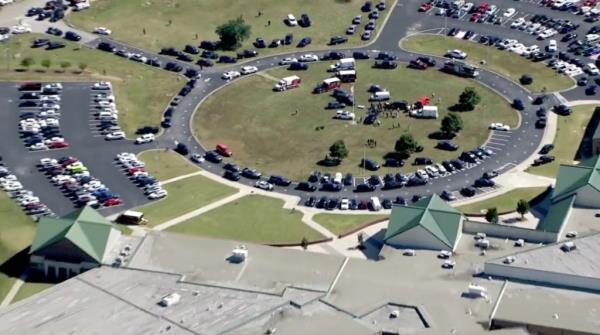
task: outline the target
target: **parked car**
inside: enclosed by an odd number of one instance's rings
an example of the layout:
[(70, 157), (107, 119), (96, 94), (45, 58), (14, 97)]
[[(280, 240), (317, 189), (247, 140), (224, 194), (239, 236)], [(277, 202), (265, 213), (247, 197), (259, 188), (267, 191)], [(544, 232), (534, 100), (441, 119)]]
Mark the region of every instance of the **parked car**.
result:
[(376, 162), (370, 159), (363, 158), (361, 161), (360, 166), (366, 169), (371, 171), (375, 171), (379, 169), (380, 167), (380, 165)]

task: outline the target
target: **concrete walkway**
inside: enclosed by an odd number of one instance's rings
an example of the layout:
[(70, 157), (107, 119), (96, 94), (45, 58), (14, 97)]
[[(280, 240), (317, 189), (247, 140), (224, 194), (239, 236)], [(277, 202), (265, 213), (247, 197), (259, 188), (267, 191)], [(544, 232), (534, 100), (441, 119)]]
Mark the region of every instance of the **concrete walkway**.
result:
[(167, 184), (171, 183), (188, 178), (199, 175), (203, 175), (203, 171), (197, 171), (195, 172), (175, 177), (162, 181), (160, 181), (160, 184), (163, 186)]
[(0, 307), (5, 307), (9, 305), (14, 299), (16, 295), (23, 285), (27, 277), (24, 273), (23, 275), (22, 275), (18, 278), (17, 279), (3, 300), (0, 304)]

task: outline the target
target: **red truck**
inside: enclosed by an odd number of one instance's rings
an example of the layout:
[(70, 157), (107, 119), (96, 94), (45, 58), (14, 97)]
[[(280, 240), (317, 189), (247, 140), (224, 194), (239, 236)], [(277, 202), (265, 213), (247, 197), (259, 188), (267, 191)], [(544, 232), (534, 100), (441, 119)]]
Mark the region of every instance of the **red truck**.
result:
[(333, 77), (323, 80), (323, 82), (318, 85), (314, 90), (315, 93), (322, 93), (330, 91), (335, 89), (341, 87), (341, 81), (338, 77)]
[(223, 144), (217, 144), (216, 149), (217, 153), (222, 156), (228, 157), (232, 156), (232, 152), (228, 147), (227, 145)]
[(283, 78), (272, 88), (276, 91), (283, 91), (299, 87), (301, 83), (301, 78), (297, 76), (291, 76)]

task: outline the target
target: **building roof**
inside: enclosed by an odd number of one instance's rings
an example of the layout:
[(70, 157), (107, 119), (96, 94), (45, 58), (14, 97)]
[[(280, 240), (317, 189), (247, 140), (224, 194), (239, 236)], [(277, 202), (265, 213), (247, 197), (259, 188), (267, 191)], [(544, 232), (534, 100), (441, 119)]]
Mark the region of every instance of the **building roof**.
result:
[[(592, 140), (594, 141), (596, 140), (600, 140), (600, 122), (597, 122), (596, 127), (592, 136)], [(593, 120), (595, 116), (600, 116), (600, 111), (599, 107), (596, 107), (593, 114), (592, 118)]]
[(545, 217), (541, 220), (536, 229), (540, 231), (545, 231), (555, 233), (559, 233), (562, 228), (568, 217), (569, 212), (574, 204), (577, 194), (573, 194), (552, 204), (549, 209)]
[(428, 231), (445, 244), (451, 248), (454, 246), (459, 231), (462, 214), (437, 196), (433, 195), (422, 199), (413, 205), (405, 206), (395, 206), (392, 210), (387, 231), (386, 230), (385, 241), (418, 226), (421, 226)]
[(592, 160), (590, 165), (579, 165), (575, 166), (571, 165), (561, 165), (556, 179), (556, 185), (553, 194), (552, 200), (555, 201), (563, 198), (575, 193), (584, 186), (589, 185), (600, 192), (600, 160), (597, 156), (594, 161)]
[(90, 207), (85, 207), (60, 218), (44, 218), (40, 219), (34, 240), (30, 249), (30, 254), (39, 251), (44, 248), (64, 239), (68, 240), (99, 263), (101, 263), (107, 244), (112, 226), (103, 216)]

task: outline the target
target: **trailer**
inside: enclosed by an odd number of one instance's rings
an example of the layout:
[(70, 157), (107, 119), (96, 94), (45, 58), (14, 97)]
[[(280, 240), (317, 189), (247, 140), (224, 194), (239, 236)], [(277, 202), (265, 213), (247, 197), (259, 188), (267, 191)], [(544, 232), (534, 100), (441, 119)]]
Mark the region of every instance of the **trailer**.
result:
[(438, 107), (436, 106), (424, 106), (420, 109), (410, 110), (410, 116), (417, 118), (432, 119), (437, 119), (438, 117)]
[(355, 68), (355, 59), (353, 58), (342, 58), (337, 62), (329, 67), (329, 71), (333, 72), (343, 70), (354, 70)]
[(336, 77), (332, 77), (324, 80), (316, 87), (315, 86), (314, 92), (317, 93), (322, 93), (330, 91), (335, 89), (341, 87), (341, 81), (340, 79)]
[(147, 220), (144, 218), (144, 214), (141, 212), (134, 211), (128, 210), (121, 214), (116, 220), (117, 224), (118, 223), (129, 225), (142, 225), (147, 224)]
[(357, 78), (356, 71), (354, 70), (343, 70), (336, 72), (336, 77), (337, 77), (344, 83), (355, 82), (356, 78)]
[(296, 88), (300, 86), (301, 82), (301, 78), (297, 76), (293, 75), (295, 76), (291, 76), (283, 78), (274, 86), (273, 90), (276, 91), (285, 91), (287, 90)]

